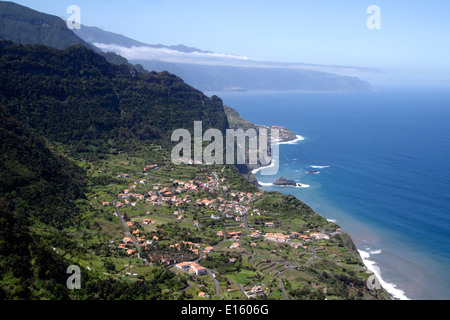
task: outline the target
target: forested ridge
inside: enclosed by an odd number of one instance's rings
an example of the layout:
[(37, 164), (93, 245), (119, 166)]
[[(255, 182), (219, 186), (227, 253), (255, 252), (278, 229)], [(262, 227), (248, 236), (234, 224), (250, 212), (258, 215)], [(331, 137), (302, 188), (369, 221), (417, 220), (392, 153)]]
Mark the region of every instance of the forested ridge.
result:
[(89, 145), (94, 145), (106, 151), (109, 146), (103, 142), (114, 137), (113, 147), (119, 148), (129, 144), (130, 139), (146, 140), (170, 138), (172, 131), (178, 128), (192, 129), (195, 121), (202, 121), (204, 129), (211, 127), (224, 131), (228, 126), (221, 99), (215, 96), (209, 98), (199, 91), (185, 84), (180, 78), (166, 72), (140, 73), (129, 65), (113, 65), (107, 62), (105, 58), (80, 45), (61, 50), (38, 45), (20, 45), (3, 40), (0, 44), (0, 103), (19, 121), (47, 139), (83, 148)]

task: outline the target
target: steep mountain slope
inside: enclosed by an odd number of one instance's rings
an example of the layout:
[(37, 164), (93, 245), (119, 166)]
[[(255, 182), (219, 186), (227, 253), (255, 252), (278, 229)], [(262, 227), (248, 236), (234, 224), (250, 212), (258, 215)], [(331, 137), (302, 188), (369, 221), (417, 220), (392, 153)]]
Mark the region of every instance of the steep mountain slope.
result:
[(145, 74), (139, 73), (132, 67), (124, 65), (118, 66), (110, 64), (101, 56), (83, 46), (70, 47), (63, 51), (41, 46), (20, 45), (2, 40), (0, 44), (0, 101), (13, 116), (36, 132), (51, 140), (74, 145), (95, 145), (109, 148), (104, 142), (108, 139), (114, 139), (116, 143), (127, 144), (129, 139), (147, 140), (163, 138), (170, 141), (170, 134), (177, 128), (193, 129), (193, 121), (202, 121), (204, 128), (216, 128), (223, 131), (229, 126), (224, 111), (222, 101), (216, 97), (209, 98), (199, 91), (187, 85), (179, 78), (166, 72)]
[(0, 107), (0, 155), (0, 196), (12, 204), (16, 213), (20, 216), (32, 216), (45, 223), (56, 226), (68, 225), (76, 219), (77, 211), (75, 201), (84, 198), (86, 187), (83, 170), (63, 156), (59, 156), (50, 151), (45, 142), (18, 123), (4, 108)]
[(20, 299), (68, 297), (67, 290), (62, 290), (65, 279), (65, 269), (70, 263), (58, 256), (31, 230), (31, 226), (42, 223), (57, 229), (72, 226), (79, 226), (81, 219), (77, 202), (86, 198), (84, 192), (86, 191), (85, 174), (82, 169), (66, 158), (51, 151), (43, 140), (37, 137), (17, 122), (4, 108), (0, 106), (0, 176), (0, 299)]

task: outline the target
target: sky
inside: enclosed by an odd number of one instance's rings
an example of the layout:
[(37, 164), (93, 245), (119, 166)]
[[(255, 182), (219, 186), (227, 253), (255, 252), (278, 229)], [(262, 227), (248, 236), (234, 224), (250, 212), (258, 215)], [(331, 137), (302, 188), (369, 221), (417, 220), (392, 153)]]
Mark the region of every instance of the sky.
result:
[[(13, 2), (66, 19), (70, 16), (66, 9), (72, 4), (80, 7), (82, 24), (121, 34), (144, 43), (171, 45), (181, 44), (205, 50), (271, 61), (348, 66), (379, 69), (380, 73), (364, 73), (359, 76), (374, 81), (398, 83), (450, 85), (450, 1), (446, 0), (340, 0), (276, 0), (73, 0), (18, 0)], [(367, 20), (374, 21), (373, 11), (367, 11), (373, 4), (379, 8), (379, 29), (369, 29)]]

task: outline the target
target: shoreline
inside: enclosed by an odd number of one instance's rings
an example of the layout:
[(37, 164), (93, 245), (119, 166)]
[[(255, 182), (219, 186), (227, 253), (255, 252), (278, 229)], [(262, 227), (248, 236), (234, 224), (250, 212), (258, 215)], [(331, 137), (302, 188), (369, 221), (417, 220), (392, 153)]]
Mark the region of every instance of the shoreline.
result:
[[(412, 300), (407, 297), (404, 291), (400, 289), (398, 289), (396, 284), (388, 282), (382, 278), (380, 270), (376, 262), (370, 259), (371, 255), (380, 254), (383, 251), (380, 249), (376, 250), (372, 250), (356, 248), (362, 261), (367, 270), (373, 273), (377, 278), (380, 284), (386, 291), (393, 300)], [(278, 186), (271, 183), (265, 183), (261, 182), (255, 178), (260, 188), (269, 187), (279, 187), (284, 188), (290, 186)], [(332, 219), (328, 219), (326, 220), (334, 222), (342, 227), (339, 223)], [(297, 186), (293, 188), (307, 188), (310, 186), (306, 185), (308, 187), (301, 187)], [(348, 234), (354, 243), (352, 235)], [(290, 194), (298, 199), (294, 194), (288, 193)], [(316, 210), (312, 209), (316, 212), (317, 214)]]
[(295, 144), (296, 142), (305, 140), (305, 138), (304, 137), (300, 135), (296, 135), (296, 138), (292, 140), (284, 141), (275, 143), (278, 145), (283, 144)]
[[(296, 135), (296, 138), (292, 140), (285, 141), (274, 143), (274, 145), (289, 144), (296, 144), (297, 142), (305, 140), (305, 138), (304, 137), (300, 135)], [(266, 166), (260, 166), (251, 170), (251, 172), (253, 175), (264, 169), (267, 169), (275, 166), (276, 165), (272, 162), (270, 165)], [(258, 180), (258, 184), (260, 183)]]
[[(380, 269), (375, 261), (369, 259), (372, 255), (380, 254), (382, 251), (381, 249), (375, 250), (371, 250), (368, 248), (361, 249), (357, 248), (360, 257), (366, 269), (374, 274), (382, 288), (386, 290), (386, 291), (393, 300), (412, 300), (407, 297), (404, 291), (400, 289), (398, 289), (396, 284), (387, 282), (386, 280), (382, 278)], [(289, 186), (275, 185), (272, 183), (267, 183), (261, 182), (255, 177), (257, 184), (258, 188), (271, 187), (280, 187), (309, 188), (309, 185), (303, 184), (297, 182), (297, 186)], [(283, 142), (279, 142), (276, 144), (295, 144), (299, 141), (305, 140), (304, 136), (296, 135), (296, 139), (288, 141)], [(264, 168), (270, 168), (276, 165), (272, 162), (269, 166), (259, 167), (251, 170), (252, 174), (254, 175)], [(330, 166), (312, 166), (310, 167), (323, 168), (327, 168)], [(354, 241), (351, 235), (349, 234), (352, 241)], [(295, 195), (290, 193), (292, 195), (296, 197)]]
[(381, 249), (375, 250), (367, 250), (357, 249), (362, 260), (367, 269), (375, 274), (381, 286), (386, 290), (393, 300), (412, 300), (408, 298), (403, 290), (397, 288), (395, 284), (387, 282), (382, 278), (380, 269), (375, 261), (370, 260), (371, 255), (375, 255), (381, 253), (382, 251)]

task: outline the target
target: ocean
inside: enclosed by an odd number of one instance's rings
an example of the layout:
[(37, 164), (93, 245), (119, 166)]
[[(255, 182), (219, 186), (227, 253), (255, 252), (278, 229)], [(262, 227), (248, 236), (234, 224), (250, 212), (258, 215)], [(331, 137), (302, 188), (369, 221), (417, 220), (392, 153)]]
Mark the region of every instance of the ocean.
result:
[[(386, 88), (376, 92), (350, 93), (252, 92), (230, 92), (218, 94), (225, 104), (235, 108), (243, 118), (256, 124), (284, 126), (302, 137), (294, 143), (280, 145), (280, 160), (278, 174), (271, 176), (264, 176), (257, 172), (255, 176), (264, 185), (262, 189), (292, 194), (313, 208), (317, 213), (335, 222), (351, 235), (367, 267), (376, 273), (382, 285), (394, 298), (430, 300), (450, 299), (450, 88)], [(278, 187), (270, 184), (282, 176), (300, 183), (303, 187)], [(314, 169), (316, 174), (306, 173)]]

